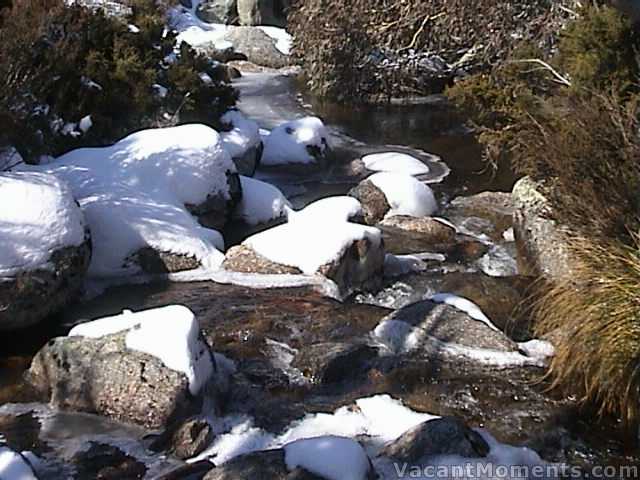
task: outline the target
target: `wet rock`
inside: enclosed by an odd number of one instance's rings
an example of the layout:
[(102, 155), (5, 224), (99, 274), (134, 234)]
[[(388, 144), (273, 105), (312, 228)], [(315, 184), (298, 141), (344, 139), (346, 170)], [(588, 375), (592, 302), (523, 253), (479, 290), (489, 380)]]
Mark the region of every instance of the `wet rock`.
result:
[(456, 232), (454, 228), (436, 219), (428, 217), (419, 218), (415, 217), (400, 215), (394, 215), (383, 220), (379, 225), (392, 227), (411, 232), (418, 233), (423, 237), (425, 242), (435, 245), (440, 245), (442, 244), (449, 245), (455, 242)]
[(146, 247), (139, 250), (126, 260), (127, 264), (138, 264), (144, 273), (155, 274), (172, 273), (195, 269), (201, 266), (199, 261), (195, 258), (190, 256), (176, 254), (168, 252), (160, 252), (150, 247)]
[(466, 313), (449, 305), (436, 303), (430, 300), (426, 300), (409, 305), (394, 312), (383, 319), (383, 323), (387, 321), (401, 321), (418, 328), (426, 335), (437, 339), (443, 342), (453, 343), (474, 348), (480, 348), (498, 351), (517, 351), (517, 345), (500, 332), (492, 329), (483, 322), (472, 318)]
[(238, 19), (237, 4), (237, 0), (209, 0), (199, 3), (196, 13), (197, 17), (201, 20), (208, 23), (216, 23), (231, 24), (235, 23)]
[(391, 457), (398, 461), (414, 464), (421, 458), (439, 455), (456, 455), (468, 458), (484, 457), (489, 453), (490, 447), (480, 435), (469, 427), (461, 419), (454, 417), (445, 417), (439, 419), (431, 420), (423, 423), (406, 432), (400, 437), (381, 451), (381, 455)]
[(242, 25), (252, 26), (255, 25), (268, 25), (282, 27), (286, 26), (287, 9), (290, 7), (290, 0), (237, 0), (237, 7), (240, 23)]
[(289, 473), (285, 460), (285, 453), (283, 449), (277, 449), (275, 450), (261, 451), (239, 456), (224, 464), (210, 471), (204, 478), (204, 480), (253, 480), (257, 479), (274, 480), (323, 480), (322, 478), (312, 474), (301, 468), (297, 468)]
[(508, 277), (518, 275), (517, 256), (517, 251), (515, 243), (511, 242), (500, 245), (495, 245), (489, 248), (486, 254), (481, 257), (477, 262), (478, 267), (487, 275), (495, 277)]
[(298, 354), (291, 365), (297, 368), (314, 383), (326, 384), (339, 382), (354, 378), (366, 370), (368, 361), (377, 356), (377, 350), (370, 346), (363, 344), (324, 342), (305, 347)]
[(0, 331), (20, 329), (39, 323), (49, 315), (59, 310), (76, 298), (82, 286), (85, 274), (89, 266), (91, 254), (90, 240), (77, 247), (67, 247), (52, 253), (47, 265), (28, 271), (21, 272), (0, 280)]
[(224, 38), (232, 44), (235, 52), (244, 55), (248, 61), (258, 65), (274, 68), (282, 68), (291, 64), (289, 57), (276, 48), (276, 41), (259, 28), (251, 26), (242, 26), (240, 27), (230, 27)]
[(518, 255), (518, 265), (520, 273), (524, 275), (541, 275), (549, 279), (559, 279), (571, 275), (570, 260), (567, 232), (552, 218), (553, 212), (540, 184), (525, 176), (517, 182), (513, 189), (512, 195), (515, 207), (514, 218), (514, 231)]
[(46, 448), (39, 439), (39, 435), (41, 427), (41, 421), (31, 412), (21, 414), (13, 415), (0, 414), (0, 435), (8, 447), (16, 451), (31, 451), (35, 453), (42, 453)]
[(232, 158), (240, 175), (249, 176), (253, 176), (260, 163), (264, 146), (261, 141), (259, 144), (251, 147), (241, 156)]
[[(363, 290), (374, 290), (382, 284), (384, 261), (384, 249), (382, 245), (376, 245), (367, 238), (353, 241), (338, 259), (322, 266), (318, 269), (317, 273), (334, 281), (342, 293)], [(229, 270), (250, 273), (273, 274), (299, 274), (303, 272), (298, 268), (276, 263), (265, 258), (246, 245), (242, 245), (228, 250), (223, 267)]]
[(369, 225), (374, 225), (382, 221), (391, 208), (384, 193), (370, 181), (365, 180), (352, 189), (348, 194), (361, 202), (363, 210), (365, 223)]
[(155, 451), (168, 451), (178, 458), (184, 460), (197, 456), (205, 450), (211, 443), (215, 436), (213, 429), (209, 423), (204, 419), (197, 417), (191, 417), (183, 422), (173, 425), (168, 428), (157, 438), (153, 442), (150, 447)]
[[(485, 221), (483, 227), (479, 229), (478, 233), (485, 233), (494, 240), (500, 240), (504, 231), (510, 228), (513, 224), (514, 204), (511, 194), (504, 192), (483, 192), (478, 194), (465, 197), (456, 197), (447, 208), (444, 215), (458, 225), (460, 223), (464, 224), (463, 218), (468, 222), (469, 218)], [(469, 229), (473, 231), (477, 229), (470, 225)]]
[(78, 479), (90, 478), (100, 480), (143, 479), (147, 470), (146, 466), (141, 462), (123, 452), (121, 449), (111, 445), (95, 442), (90, 442), (90, 446), (88, 450), (77, 453), (72, 460), (76, 468)]
[(197, 218), (200, 224), (208, 228), (219, 230), (223, 228), (229, 219), (233, 210), (242, 197), (242, 188), (238, 172), (226, 172), (227, 179), (227, 183), (229, 187), (229, 198), (219, 195), (209, 195), (204, 203), (197, 205), (193, 205), (189, 204), (185, 205), (188, 211)]
[(126, 333), (118, 333), (99, 338), (61, 337), (50, 340), (36, 355), (26, 376), (27, 380), (52, 406), (64, 409), (94, 413), (125, 422), (137, 424), (151, 429), (162, 428), (197, 411), (200, 402), (190, 394), (188, 378), (182, 373), (169, 369), (157, 357), (127, 349), (125, 342)]
[(247, 273), (274, 274), (302, 274), (301, 270), (297, 268), (284, 265), (273, 262), (255, 252), (249, 247), (242, 245), (230, 248), (226, 253), (223, 268), (232, 271)]

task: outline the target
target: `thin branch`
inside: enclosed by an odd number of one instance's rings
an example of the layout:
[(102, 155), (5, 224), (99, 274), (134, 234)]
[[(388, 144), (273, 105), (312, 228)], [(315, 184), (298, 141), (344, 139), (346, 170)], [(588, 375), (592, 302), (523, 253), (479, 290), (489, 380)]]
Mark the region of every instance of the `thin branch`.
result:
[(427, 15), (423, 20), (421, 25), (414, 35), (411, 42), (408, 46), (404, 47), (399, 50), (400, 52), (414, 48), (420, 35), (423, 31), (428, 22), (435, 20), (445, 15), (445, 12), (441, 12), (435, 15)]
[(538, 59), (521, 59), (517, 60), (512, 60), (507, 63), (531, 63), (541, 65), (546, 70), (550, 72), (556, 79), (560, 83), (568, 87), (570, 87), (572, 84), (567, 78), (563, 76), (547, 63), (542, 60)]

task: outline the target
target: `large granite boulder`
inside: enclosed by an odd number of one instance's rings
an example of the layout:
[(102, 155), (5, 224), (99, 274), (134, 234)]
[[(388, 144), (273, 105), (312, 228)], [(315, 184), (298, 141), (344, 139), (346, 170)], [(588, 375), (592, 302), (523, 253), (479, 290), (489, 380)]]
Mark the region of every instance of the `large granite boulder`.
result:
[(200, 3), (196, 11), (196, 14), (202, 21), (210, 23), (217, 23), (232, 24), (238, 21), (237, 0), (208, 0)]
[(237, 0), (237, 8), (240, 24), (248, 26), (259, 25), (269, 25), (281, 27), (285, 27), (287, 11), (290, 6), (290, 0)]
[(91, 241), (82, 212), (74, 199), (68, 186), (54, 176), (37, 173), (0, 173), (0, 241), (2, 245), (0, 255), (0, 331), (24, 328), (37, 323), (63, 307), (77, 295), (82, 285), (91, 258)]
[(201, 334), (195, 316), (185, 307), (171, 306), (133, 314), (129, 312), (87, 323), (72, 329), (70, 336), (51, 339), (36, 355), (26, 375), (27, 380), (42, 397), (57, 408), (93, 413), (152, 429), (164, 428), (199, 412), (204, 391), (215, 394), (215, 363), (213, 355)]
[(513, 218), (514, 232), (518, 254), (518, 268), (521, 275), (540, 275), (549, 279), (558, 279), (571, 275), (568, 232), (553, 219), (553, 213), (549, 202), (544, 193), (542, 186), (528, 177), (524, 177), (517, 182), (513, 189), (514, 214)]
[(382, 221), (391, 208), (384, 193), (370, 181), (365, 180), (352, 189), (348, 194), (358, 200), (363, 205), (364, 220), (367, 225), (374, 225)]

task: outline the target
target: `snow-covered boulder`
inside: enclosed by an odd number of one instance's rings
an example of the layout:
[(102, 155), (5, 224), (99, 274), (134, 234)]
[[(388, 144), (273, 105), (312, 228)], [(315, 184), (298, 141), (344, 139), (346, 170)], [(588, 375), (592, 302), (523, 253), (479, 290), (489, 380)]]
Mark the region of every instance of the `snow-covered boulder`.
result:
[(232, 158), (237, 168), (239, 174), (252, 177), (262, 158), (263, 148), (262, 141), (257, 123), (248, 119), (237, 110), (230, 110), (221, 117), (221, 121), (228, 126), (229, 130), (221, 132), (220, 135), (225, 148)]
[(262, 165), (268, 167), (286, 167), (290, 170), (295, 166), (295, 170), (304, 171), (314, 168), (321, 168), (325, 166), (330, 150), (328, 132), (322, 121), (316, 117), (307, 117), (284, 123), (272, 130), (264, 140), (264, 150), (262, 160)]
[(0, 446), (0, 479), (13, 480), (38, 480), (33, 468), (28, 459), (22, 454), (14, 451), (6, 447)]
[(75, 296), (81, 286), (90, 261), (91, 247), (84, 217), (67, 184), (54, 176), (41, 173), (28, 172), (0, 173), (0, 330), (22, 328), (39, 322), (49, 314), (59, 309)]
[[(142, 251), (147, 258), (149, 251), (156, 253), (150, 265), (161, 265), (150, 271), (173, 271), (172, 265), (217, 268), (222, 261), (221, 237), (213, 228), (222, 228), (241, 195), (241, 187), (236, 168), (216, 131), (204, 125), (192, 124), (169, 128), (138, 131), (109, 147), (80, 149), (67, 153), (48, 165), (25, 168), (42, 170), (57, 176), (69, 184), (85, 215), (92, 233), (93, 251), (90, 274), (94, 276), (119, 276), (138, 273), (146, 269), (138, 260)], [(173, 262), (162, 262), (167, 258), (175, 258)]]
[(291, 208), (290, 203), (278, 188), (268, 183), (247, 177), (240, 176), (243, 194), (242, 199), (236, 207), (233, 213), (233, 217), (248, 225), (256, 225), (268, 223), (279, 218), (286, 217)]
[(368, 224), (373, 225), (381, 221), (386, 217), (397, 215), (417, 217), (427, 217), (433, 215), (437, 210), (437, 204), (433, 192), (429, 187), (412, 176), (404, 173), (379, 172), (369, 177), (351, 190), (349, 194), (361, 202), (365, 211), (365, 219)]
[(305, 209), (299, 212), (289, 213), (289, 222), (267, 230), (250, 237), (238, 248), (229, 250), (224, 265), (227, 270), (242, 271), (252, 271), (262, 273), (301, 273), (309, 275), (318, 274), (333, 280), (343, 292), (372, 289), (378, 286), (381, 280), (384, 262), (384, 250), (380, 230), (348, 221), (354, 212), (353, 198), (345, 202), (332, 199), (325, 199), (309, 206), (311, 214)]
[(55, 407), (77, 411), (91, 412), (149, 428), (160, 428), (197, 412), (205, 390), (211, 394), (216, 388), (215, 360), (209, 347), (203, 338), (197, 320), (188, 308), (181, 306), (168, 306), (135, 313), (128, 312), (112, 317), (106, 317), (74, 327), (68, 336), (52, 339), (36, 355), (27, 374), (28, 382)]

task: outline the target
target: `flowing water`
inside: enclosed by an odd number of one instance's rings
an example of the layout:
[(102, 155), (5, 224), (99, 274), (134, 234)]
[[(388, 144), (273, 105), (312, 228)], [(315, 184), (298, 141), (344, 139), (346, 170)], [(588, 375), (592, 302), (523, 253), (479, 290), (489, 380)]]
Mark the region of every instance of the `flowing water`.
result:
[[(539, 380), (543, 371), (535, 369), (494, 370), (463, 362), (430, 362), (409, 357), (367, 361), (365, 370), (345, 364), (346, 374), (334, 385), (307, 385), (301, 372), (315, 366), (303, 364), (291, 369), (289, 356), (324, 342), (352, 342), (362, 340), (391, 311), (445, 288), (474, 299), (499, 327), (507, 328), (514, 306), (520, 301), (528, 283), (525, 278), (486, 276), (477, 258), (446, 262), (428, 262), (425, 271), (389, 280), (381, 292), (357, 296), (341, 303), (322, 297), (308, 288), (261, 290), (208, 283), (160, 283), (112, 288), (95, 299), (74, 305), (42, 326), (24, 332), (3, 334), (0, 343), (0, 404), (34, 401), (35, 397), (21, 385), (21, 374), (28, 367), (31, 356), (50, 338), (65, 333), (71, 325), (86, 319), (173, 303), (186, 304), (196, 313), (215, 349), (231, 358), (256, 377), (256, 387), (266, 393), (236, 408), (253, 418), (257, 426), (275, 434), (304, 413), (330, 412), (360, 397), (388, 393), (416, 410), (461, 416), (475, 425), (488, 428), (501, 441), (533, 446), (550, 461), (566, 461), (586, 466), (601, 463), (638, 463), (635, 444), (624, 441), (610, 424), (594, 425), (588, 414), (577, 412), (570, 398), (547, 394)], [(355, 107), (332, 104), (298, 94), (292, 77), (262, 73), (248, 74), (236, 81), (241, 93), (239, 108), (266, 130), (288, 120), (310, 114), (321, 116), (329, 128), (335, 158), (329, 170), (304, 176), (260, 171), (258, 177), (274, 182), (287, 194), (296, 208), (327, 195), (344, 194), (362, 178), (350, 169), (350, 162), (367, 153), (392, 150), (409, 153), (423, 160), (431, 169), (424, 181), (430, 183), (442, 205), (457, 195), (467, 195), (487, 190), (510, 191), (514, 178), (508, 172), (495, 176), (484, 170), (480, 150), (472, 135), (443, 101), (435, 97), (416, 105)], [(140, 432), (92, 416), (56, 413), (40, 405), (30, 415), (39, 418), (40, 442), (44, 438), (66, 452), (64, 458), (72, 457), (93, 432), (98, 438), (121, 446), (143, 437)], [(33, 421), (16, 422), (31, 410), (25, 406), (0, 405), (0, 433), (25, 436), (34, 430)], [(386, 232), (393, 253), (421, 252), (419, 237)], [(131, 445), (129, 450), (155, 472), (172, 463), (159, 457), (145, 457)], [(513, 251), (507, 249), (492, 257), (494, 271), (511, 266)], [(512, 327), (515, 340), (528, 339), (526, 322)], [(60, 478), (61, 465), (47, 478)], [(233, 232), (234, 242), (242, 239), (242, 232)], [(485, 241), (485, 250), (501, 246)], [(279, 372), (273, 365), (288, 366)]]

